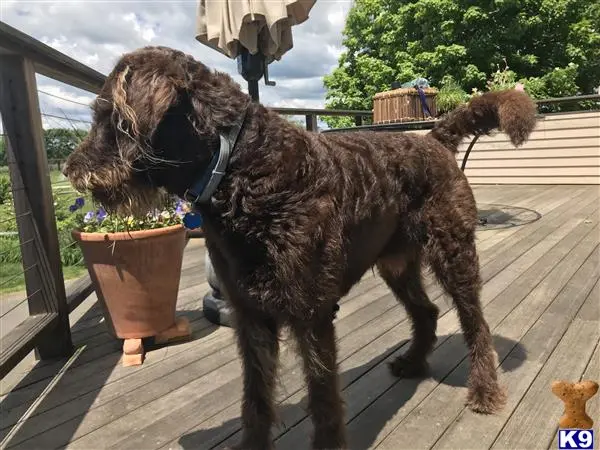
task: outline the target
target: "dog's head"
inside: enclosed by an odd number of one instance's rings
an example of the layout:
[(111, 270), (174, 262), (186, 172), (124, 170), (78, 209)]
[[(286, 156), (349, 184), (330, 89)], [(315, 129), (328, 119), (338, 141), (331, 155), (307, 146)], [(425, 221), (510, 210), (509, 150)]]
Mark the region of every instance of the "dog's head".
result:
[(147, 47), (124, 55), (107, 78), (100, 93), (93, 103), (93, 122), (88, 136), (67, 160), (63, 172), (78, 191), (91, 193), (95, 200), (111, 210), (119, 210), (135, 214), (145, 212), (160, 200), (164, 192), (179, 189), (169, 185), (163, 173), (185, 165), (198, 171), (207, 165), (215, 148), (209, 143), (218, 141), (218, 131), (233, 125), (249, 99), (228, 75), (210, 71), (206, 66), (181, 52), (163, 47)]

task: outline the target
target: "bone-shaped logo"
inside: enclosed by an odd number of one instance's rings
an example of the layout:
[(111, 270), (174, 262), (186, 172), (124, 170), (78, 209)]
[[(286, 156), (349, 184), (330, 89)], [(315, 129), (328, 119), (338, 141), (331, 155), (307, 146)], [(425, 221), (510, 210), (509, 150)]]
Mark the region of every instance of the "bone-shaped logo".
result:
[(554, 381), (552, 384), (552, 392), (564, 402), (564, 411), (562, 416), (559, 421), (560, 428), (577, 429), (591, 429), (595, 421), (586, 413), (586, 402), (597, 393), (599, 386), (597, 382), (588, 380), (576, 383), (565, 381)]

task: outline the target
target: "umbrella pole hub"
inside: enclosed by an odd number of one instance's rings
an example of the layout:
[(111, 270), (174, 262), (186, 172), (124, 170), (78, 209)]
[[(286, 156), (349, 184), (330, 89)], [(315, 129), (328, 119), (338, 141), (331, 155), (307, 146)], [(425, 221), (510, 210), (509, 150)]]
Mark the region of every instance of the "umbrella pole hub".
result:
[(238, 71), (246, 81), (258, 81), (264, 76), (264, 57), (261, 53), (254, 54), (250, 54), (248, 50), (244, 48), (237, 57)]
[(247, 49), (243, 48), (237, 58), (238, 71), (248, 83), (248, 91), (250, 96), (254, 102), (259, 102), (259, 95), (258, 82), (263, 76), (267, 77), (265, 56), (259, 53), (251, 55)]

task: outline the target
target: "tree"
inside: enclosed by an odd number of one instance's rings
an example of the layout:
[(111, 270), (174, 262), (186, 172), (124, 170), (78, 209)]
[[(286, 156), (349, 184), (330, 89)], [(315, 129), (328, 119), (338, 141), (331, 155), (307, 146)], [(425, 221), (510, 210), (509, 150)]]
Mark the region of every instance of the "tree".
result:
[(44, 142), (48, 160), (65, 160), (75, 148), (76, 148), (87, 133), (87, 131), (61, 128), (44, 129)]
[[(44, 130), (44, 143), (48, 160), (65, 160), (69, 155), (77, 146), (87, 134), (87, 130), (75, 129), (54, 128)], [(0, 166), (7, 166), (7, 152), (5, 139), (5, 135), (0, 135)]]
[(484, 89), (488, 80), (507, 64), (513, 79), (525, 81), (526, 89), (536, 97), (573, 95), (579, 93), (591, 93), (600, 83), (600, 2), (585, 0), (356, 0), (347, 17), (343, 43), (347, 50), (340, 56), (338, 68), (324, 78), (328, 108), (371, 109), (373, 94), (389, 89), (393, 81), (407, 82), (416, 77), (425, 77), (435, 86), (440, 87), (449, 82), (455, 82), (468, 92), (475, 88)]

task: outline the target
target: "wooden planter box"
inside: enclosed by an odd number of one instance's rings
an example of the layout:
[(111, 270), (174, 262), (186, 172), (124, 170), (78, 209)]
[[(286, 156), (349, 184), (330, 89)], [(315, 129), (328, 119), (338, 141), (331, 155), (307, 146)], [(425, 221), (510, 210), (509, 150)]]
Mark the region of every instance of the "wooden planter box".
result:
[[(378, 93), (374, 96), (373, 113), (373, 124), (381, 124), (414, 121), (431, 120), (431, 118), (425, 117), (419, 96), (417, 90), (413, 88), (402, 88)], [(426, 98), (426, 102), (433, 117), (437, 117), (437, 111), (435, 99), (438, 91), (434, 88), (423, 88)]]

